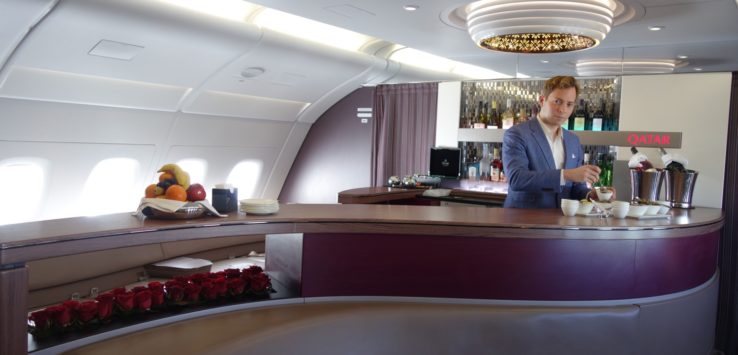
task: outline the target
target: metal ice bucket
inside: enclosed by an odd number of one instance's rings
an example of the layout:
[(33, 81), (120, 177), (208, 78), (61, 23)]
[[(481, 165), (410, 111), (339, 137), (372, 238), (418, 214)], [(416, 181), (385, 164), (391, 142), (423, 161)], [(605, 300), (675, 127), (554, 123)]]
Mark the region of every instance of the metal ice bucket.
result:
[(650, 202), (659, 200), (661, 186), (664, 174), (663, 170), (649, 171), (643, 171), (635, 169), (630, 169), (631, 193), (631, 202)]
[(689, 170), (686, 172), (682, 172), (668, 171), (665, 175), (666, 184), (665, 187), (665, 199), (670, 201), (671, 207), (678, 208), (692, 208), (692, 198), (695, 185), (698, 174), (696, 171)]

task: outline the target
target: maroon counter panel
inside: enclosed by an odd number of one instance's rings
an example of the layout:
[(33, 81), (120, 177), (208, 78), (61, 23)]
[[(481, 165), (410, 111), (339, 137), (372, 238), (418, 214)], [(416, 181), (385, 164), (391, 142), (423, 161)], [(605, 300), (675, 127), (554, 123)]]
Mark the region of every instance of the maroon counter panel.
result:
[(321, 234), (305, 233), (303, 237), (302, 297), (341, 296), (394, 296), (529, 300), (598, 300), (621, 299), (655, 296), (686, 290), (706, 282), (716, 272), (719, 231), (696, 236), (652, 239), (562, 239), (540, 238), (501, 238), (413, 235), (353, 234)]

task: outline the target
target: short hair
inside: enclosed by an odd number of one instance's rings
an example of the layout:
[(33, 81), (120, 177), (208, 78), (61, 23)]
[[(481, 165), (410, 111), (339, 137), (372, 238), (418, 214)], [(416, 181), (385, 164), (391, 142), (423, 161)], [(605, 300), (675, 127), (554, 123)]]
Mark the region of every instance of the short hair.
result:
[(547, 80), (544, 84), (541, 94), (546, 98), (556, 89), (566, 89), (574, 87), (576, 92), (577, 98), (580, 92), (580, 88), (575, 78), (571, 76), (556, 76)]

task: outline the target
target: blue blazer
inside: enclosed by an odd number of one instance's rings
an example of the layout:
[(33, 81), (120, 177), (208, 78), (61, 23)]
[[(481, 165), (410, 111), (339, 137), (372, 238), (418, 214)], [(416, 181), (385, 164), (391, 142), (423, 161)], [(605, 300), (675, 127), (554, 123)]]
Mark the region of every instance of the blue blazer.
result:
[[(552, 151), (539, 121), (535, 119), (514, 126), (505, 132), (503, 140), (503, 167), (509, 183), (508, 193), (503, 207), (526, 208), (559, 208), (561, 198), (572, 199), (583, 199), (589, 190), (585, 183), (573, 183), (568, 180), (564, 186), (560, 184), (561, 171), (555, 167)], [(565, 153), (564, 169), (570, 169), (578, 167), (583, 163), (583, 150), (576, 135), (562, 128)]]

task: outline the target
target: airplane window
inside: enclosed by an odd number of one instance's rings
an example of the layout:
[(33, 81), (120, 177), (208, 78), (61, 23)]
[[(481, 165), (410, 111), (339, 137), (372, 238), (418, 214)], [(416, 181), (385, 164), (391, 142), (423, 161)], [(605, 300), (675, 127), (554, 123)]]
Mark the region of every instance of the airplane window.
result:
[(183, 159), (176, 162), (180, 167), (190, 175), (190, 183), (199, 183), (204, 185), (204, 181), (207, 169), (207, 162), (203, 159)]
[(238, 188), (238, 198), (240, 199), (257, 197), (254, 195), (255, 189), (261, 175), (263, 162), (259, 160), (247, 160), (238, 163), (233, 169), (229, 175), (226, 182), (233, 185), (234, 187)]
[(16, 160), (10, 162), (0, 162), (0, 186), (6, 186), (2, 199), (6, 202), (0, 204), (0, 225), (26, 222), (34, 220), (37, 216), (43, 194), (45, 187), (45, 182), (44, 169), (41, 163), (29, 162), (24, 162)]
[(94, 167), (85, 184), (82, 194), (82, 214), (90, 216), (131, 211), (135, 210), (143, 193), (144, 188), (135, 183), (139, 172), (139, 162), (130, 158), (112, 158), (101, 161)]

